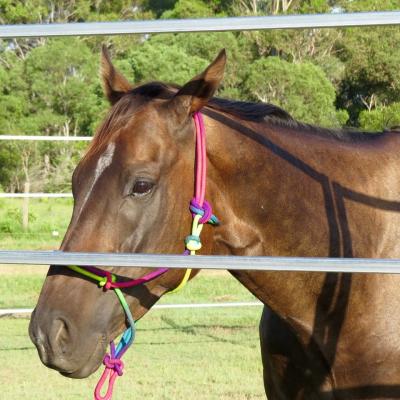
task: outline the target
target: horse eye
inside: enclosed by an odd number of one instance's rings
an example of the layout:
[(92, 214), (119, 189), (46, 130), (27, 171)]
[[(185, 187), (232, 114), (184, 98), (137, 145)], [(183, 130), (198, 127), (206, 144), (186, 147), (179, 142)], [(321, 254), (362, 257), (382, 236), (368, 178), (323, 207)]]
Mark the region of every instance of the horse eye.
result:
[(132, 196), (137, 197), (143, 196), (149, 194), (152, 189), (155, 185), (151, 182), (138, 180), (140, 181), (136, 181), (132, 189), (131, 194)]

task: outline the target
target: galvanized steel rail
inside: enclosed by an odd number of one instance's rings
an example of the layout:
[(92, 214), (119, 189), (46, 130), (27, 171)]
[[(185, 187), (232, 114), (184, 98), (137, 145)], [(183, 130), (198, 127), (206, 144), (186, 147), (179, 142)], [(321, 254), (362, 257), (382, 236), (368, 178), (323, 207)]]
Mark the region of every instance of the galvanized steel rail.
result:
[[(400, 10), (391, 12), (343, 13), (254, 17), (217, 18), (197, 19), (106, 22), (54, 24), (10, 25), (0, 25), (0, 38), (102, 35), (193, 32), (234, 31), (270, 29), (332, 28), (337, 27), (399, 25), (400, 21)], [(344, 272), (373, 273), (400, 273), (400, 260), (378, 259), (345, 259), (315, 258), (207, 256), (185, 257), (177, 255), (157, 255), (143, 254), (79, 253), (52, 251), (0, 251), (0, 263), (11, 264), (48, 265), (85, 265), (136, 267), (158, 267), (243, 270), (276, 271)]]
[(400, 24), (400, 11), (395, 11), (382, 12), (340, 13), (301, 15), (290, 15), (247, 17), (208, 18), (190, 19), (133, 21), (101, 22), (50, 24), (0, 25), (0, 38), (42, 37), (57, 36), (75, 36), (98, 35), (169, 33), (192, 32), (238, 31), (269, 29), (330, 28), (334, 27), (379, 26)]
[(90, 141), (94, 138), (91, 136), (63, 136), (57, 135), (53, 136), (37, 135), (0, 135), (0, 140), (23, 141)]
[(39, 193), (0, 193), (0, 198), (71, 198), (73, 197), (72, 193), (43, 193), (37, 192)]
[(400, 273), (400, 259), (394, 259), (317, 258), (283, 257), (256, 257), (234, 256), (204, 256), (184, 257), (180, 255), (165, 255), (129, 253), (95, 253), (48, 251), (21, 251), (0, 251), (0, 264), (59, 265), (71, 265), (86, 266), (90, 265), (103, 266), (138, 267), (157, 267), (206, 269), (235, 270), (278, 271), (316, 272), (387, 273)]
[[(188, 303), (184, 304), (180, 303), (174, 304), (156, 304), (152, 306), (152, 310), (155, 309), (190, 309), (229, 308), (255, 307), (259, 307), (264, 304), (259, 301), (255, 301), (253, 302), (226, 302), (216, 303)], [(22, 314), (31, 314), (33, 310), (32, 308), (21, 308), (17, 309), (0, 309), (0, 317), (21, 315)]]

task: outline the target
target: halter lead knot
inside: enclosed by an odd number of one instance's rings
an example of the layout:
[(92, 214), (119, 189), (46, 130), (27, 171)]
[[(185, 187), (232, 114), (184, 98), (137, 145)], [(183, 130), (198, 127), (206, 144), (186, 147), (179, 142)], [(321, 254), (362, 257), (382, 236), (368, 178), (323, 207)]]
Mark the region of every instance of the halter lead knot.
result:
[(199, 219), (199, 224), (204, 224), (209, 223), (214, 225), (218, 225), (219, 221), (217, 217), (213, 214), (211, 205), (205, 200), (203, 201), (203, 205), (201, 205), (197, 202), (196, 198), (193, 198), (190, 203), (190, 204), (189, 208), (192, 213), (193, 218), (197, 215), (198, 215), (202, 218)]
[(201, 249), (202, 245), (201, 241), (199, 236), (197, 235), (191, 234), (193, 235), (188, 235), (185, 239), (185, 245), (188, 251), (197, 251)]
[(105, 276), (100, 280), (99, 281), (99, 286), (103, 288), (104, 291), (114, 288), (113, 282), (114, 283), (116, 279), (114, 275), (108, 271), (104, 271)]
[(122, 360), (118, 358), (113, 358), (107, 353), (103, 359), (103, 363), (107, 369), (113, 370), (119, 375), (117, 376), (122, 376), (123, 372), (124, 364)]
[(189, 208), (192, 213), (193, 221), (191, 234), (185, 238), (185, 246), (188, 251), (193, 255), (202, 248), (202, 244), (200, 238), (201, 231), (204, 224), (209, 223), (213, 225), (218, 225), (219, 221), (217, 217), (212, 213), (212, 208), (210, 204), (204, 199), (202, 205), (196, 198), (192, 198)]
[[(113, 289), (119, 300), (127, 318), (128, 326), (121, 337), (117, 346), (111, 341), (110, 346), (111, 354), (106, 354), (103, 360), (105, 368), (95, 389), (94, 396), (95, 400), (111, 400), (114, 383), (117, 377), (122, 375), (124, 365), (121, 358), (126, 351), (133, 342), (135, 337), (135, 322), (128, 305), (120, 289), (145, 284), (162, 275), (169, 270), (166, 268), (160, 268), (140, 278), (122, 282), (118, 282), (116, 276), (110, 272), (98, 268), (93, 266), (81, 267), (70, 265), (69, 268), (74, 271), (98, 282), (99, 286), (105, 291)], [(209, 223), (213, 225), (218, 225), (219, 221), (217, 217), (213, 215), (211, 206), (205, 199), (206, 167), (206, 156), (205, 129), (203, 120), (201, 114), (198, 112), (193, 115), (195, 124), (196, 134), (196, 163), (195, 196), (190, 203), (190, 210), (193, 218), (191, 234), (185, 239), (186, 249), (183, 254), (186, 255), (195, 255), (197, 250), (200, 250), (201, 246), (200, 235), (204, 224)], [(169, 293), (173, 293), (181, 289), (191, 277), (192, 269), (187, 269), (181, 281), (175, 289), (169, 291)], [(108, 385), (104, 397), (101, 393), (103, 386), (108, 378)]]

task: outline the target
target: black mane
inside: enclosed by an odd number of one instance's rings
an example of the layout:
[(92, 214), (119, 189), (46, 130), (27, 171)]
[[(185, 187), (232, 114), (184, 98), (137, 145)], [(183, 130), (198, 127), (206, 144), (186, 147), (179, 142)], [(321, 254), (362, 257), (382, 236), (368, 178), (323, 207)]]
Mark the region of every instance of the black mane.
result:
[[(282, 128), (305, 131), (309, 133), (325, 137), (331, 137), (338, 140), (345, 141), (363, 141), (378, 138), (385, 134), (388, 131), (376, 132), (361, 131), (356, 129), (337, 129), (325, 128), (301, 122), (295, 119), (286, 111), (275, 105), (267, 103), (257, 103), (232, 100), (214, 97), (209, 102), (207, 107), (214, 110), (228, 113), (246, 121), (261, 122), (266, 122)], [(170, 99), (180, 88), (180, 86), (174, 85), (167, 85), (161, 82), (151, 82), (132, 89), (129, 93), (134, 96), (138, 95), (150, 99), (156, 98), (161, 99)]]

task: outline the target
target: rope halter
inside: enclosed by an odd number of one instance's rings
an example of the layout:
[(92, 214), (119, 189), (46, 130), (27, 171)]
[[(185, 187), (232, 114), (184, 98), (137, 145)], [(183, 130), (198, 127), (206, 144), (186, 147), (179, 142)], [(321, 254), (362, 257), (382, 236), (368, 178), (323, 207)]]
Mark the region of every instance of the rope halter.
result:
[[(106, 354), (103, 360), (105, 368), (96, 386), (94, 393), (95, 400), (110, 400), (112, 396), (113, 388), (116, 378), (123, 375), (123, 369), (124, 365), (121, 358), (133, 342), (135, 337), (135, 322), (128, 305), (120, 289), (146, 284), (167, 272), (169, 268), (159, 268), (140, 278), (122, 282), (118, 282), (116, 276), (110, 272), (96, 267), (90, 266), (84, 268), (76, 266), (69, 266), (70, 269), (78, 273), (98, 282), (99, 286), (103, 288), (103, 291), (114, 290), (125, 313), (128, 327), (124, 332), (117, 346), (111, 340), (110, 347), (110, 354)], [(195, 197), (191, 200), (189, 208), (193, 217), (191, 233), (185, 239), (185, 245), (186, 249), (182, 255), (195, 255), (197, 251), (201, 249), (201, 245), (200, 235), (204, 224), (208, 223), (215, 226), (219, 224), (218, 218), (213, 215), (211, 205), (205, 200), (206, 176), (206, 154), (205, 131), (203, 119), (201, 113), (195, 113), (193, 116), (196, 129), (196, 162)], [(168, 293), (173, 293), (179, 290), (186, 284), (190, 277), (192, 269), (186, 269), (185, 273), (181, 281), (177, 287)], [(108, 376), (108, 386), (104, 396), (100, 393), (107, 379)]]

